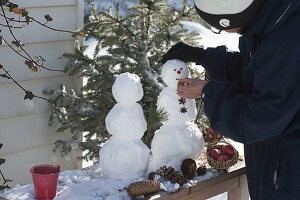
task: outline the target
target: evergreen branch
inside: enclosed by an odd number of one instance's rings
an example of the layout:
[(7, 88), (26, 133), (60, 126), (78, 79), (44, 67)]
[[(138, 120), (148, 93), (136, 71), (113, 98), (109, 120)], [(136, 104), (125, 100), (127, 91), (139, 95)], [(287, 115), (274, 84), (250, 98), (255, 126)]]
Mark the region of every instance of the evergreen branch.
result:
[(121, 25), (127, 30), (130, 35), (134, 37), (135, 36), (136, 36), (128, 26), (121, 22), (124, 21), (125, 21), (125, 19), (121, 20), (123, 19), (120, 19), (108, 14), (109, 13), (103, 12), (99, 12), (99, 14), (101, 14), (108, 18), (109, 19), (113, 20), (112, 21)]

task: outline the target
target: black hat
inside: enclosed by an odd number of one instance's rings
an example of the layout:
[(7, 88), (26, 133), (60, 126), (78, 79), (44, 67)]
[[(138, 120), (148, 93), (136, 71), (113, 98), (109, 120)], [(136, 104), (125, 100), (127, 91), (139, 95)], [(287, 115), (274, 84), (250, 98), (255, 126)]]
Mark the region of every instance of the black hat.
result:
[(202, 19), (212, 26), (220, 30), (226, 30), (234, 28), (243, 27), (247, 26), (254, 17), (260, 7), (262, 0), (194, 0), (195, 8), (198, 13)]

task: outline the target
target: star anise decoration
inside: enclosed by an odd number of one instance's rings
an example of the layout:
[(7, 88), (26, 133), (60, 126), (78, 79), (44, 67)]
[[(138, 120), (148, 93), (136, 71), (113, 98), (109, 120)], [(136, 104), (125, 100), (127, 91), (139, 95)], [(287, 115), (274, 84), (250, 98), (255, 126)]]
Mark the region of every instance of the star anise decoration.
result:
[(186, 102), (186, 99), (182, 98), (181, 98), (177, 101), (179, 101), (179, 104), (183, 104), (183, 106)]
[(184, 106), (180, 108), (180, 112), (182, 113), (186, 113), (187, 112), (187, 108)]

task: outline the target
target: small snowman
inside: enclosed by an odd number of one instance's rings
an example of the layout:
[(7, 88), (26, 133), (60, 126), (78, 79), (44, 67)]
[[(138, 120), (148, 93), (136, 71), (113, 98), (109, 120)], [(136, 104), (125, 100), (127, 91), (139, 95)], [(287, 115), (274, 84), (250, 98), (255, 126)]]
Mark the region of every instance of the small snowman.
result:
[(148, 168), (150, 156), (150, 150), (141, 140), (142, 137), (147, 128), (147, 125), (142, 108), (137, 102), (143, 97), (143, 91), (139, 76), (127, 72), (119, 75), (116, 79), (112, 87), (112, 93), (114, 98), (117, 102), (108, 114), (105, 120), (107, 131), (112, 135), (109, 140), (109, 141), (104, 144), (99, 153), (100, 159), (99, 164), (105, 175), (110, 178), (126, 180), (132, 180), (144, 176)]
[(189, 77), (189, 71), (187, 65), (180, 60), (168, 60), (163, 66), (161, 76), (167, 86), (160, 93), (158, 97), (157, 104), (158, 108), (163, 108), (168, 114), (168, 120), (163, 122), (161, 128), (155, 132), (155, 134), (151, 144), (152, 157), (150, 165), (150, 170), (155, 170), (164, 165), (174, 167), (175, 169), (179, 169), (182, 161), (187, 158), (198, 159), (205, 144), (202, 134), (197, 126), (193, 121), (197, 115), (196, 104), (194, 99), (182, 99), (177, 93), (177, 84), (179, 79), (185, 78)]

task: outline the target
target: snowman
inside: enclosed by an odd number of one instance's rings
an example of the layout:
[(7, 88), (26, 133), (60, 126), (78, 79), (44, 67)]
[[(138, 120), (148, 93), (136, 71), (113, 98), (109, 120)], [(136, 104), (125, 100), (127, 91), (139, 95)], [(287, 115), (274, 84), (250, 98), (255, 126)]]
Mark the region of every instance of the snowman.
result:
[(148, 168), (150, 156), (150, 150), (141, 140), (142, 137), (147, 128), (147, 125), (142, 108), (137, 102), (143, 97), (143, 91), (139, 76), (127, 72), (119, 75), (116, 79), (112, 87), (112, 93), (114, 98), (117, 102), (110, 111), (105, 119), (107, 131), (112, 135), (108, 141), (104, 144), (99, 153), (100, 160), (99, 164), (105, 175), (109, 178), (127, 180), (132, 180), (144, 176)]
[(187, 65), (180, 60), (169, 60), (163, 65), (161, 75), (164, 82), (167, 86), (160, 93), (158, 97), (157, 104), (158, 108), (163, 108), (168, 114), (168, 120), (163, 122), (159, 130), (156, 131), (151, 144), (152, 157), (150, 165), (150, 170), (155, 170), (165, 165), (167, 166), (171, 166), (178, 170), (180, 167), (182, 161), (187, 158), (198, 159), (205, 144), (202, 134), (196, 124), (193, 122), (197, 115), (196, 104), (194, 99), (182, 99), (177, 93), (177, 83), (179, 79), (185, 78), (189, 77), (189, 71)]

